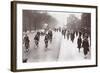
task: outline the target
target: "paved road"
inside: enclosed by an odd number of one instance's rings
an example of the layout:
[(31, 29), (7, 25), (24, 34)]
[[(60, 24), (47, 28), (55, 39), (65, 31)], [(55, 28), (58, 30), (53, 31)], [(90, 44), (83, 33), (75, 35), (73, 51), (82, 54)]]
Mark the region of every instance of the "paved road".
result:
[(31, 40), (30, 41), (30, 49), (28, 53), (25, 52), (25, 48), (23, 44), (23, 50), (24, 48), (23, 53), (23, 58), (28, 58), (28, 62), (35, 62), (48, 61), (57, 61), (59, 56), (59, 52), (60, 48), (61, 40), (62, 37), (60, 32), (53, 32), (53, 38), (51, 44), (49, 41), (48, 48), (45, 48), (44, 37), (46, 36), (41, 36), (40, 38), (39, 45), (38, 49), (35, 45), (34, 40), (34, 35), (36, 34), (30, 34), (28, 35)]
[[(73, 44), (71, 41), (72, 40), (67, 40), (67, 38), (64, 39), (63, 37), (62, 39), (61, 43), (62, 42), (60, 50), (59, 61), (68, 61), (79, 60), (83, 60), (84, 59), (83, 48), (80, 49), (80, 53), (77, 47), (77, 38), (78, 38), (77, 36), (74, 40)], [(88, 53), (87, 59), (90, 59), (90, 53)]]
[[(26, 51), (25, 53), (25, 48), (23, 44), (23, 59), (26, 58), (28, 59), (27, 62), (38, 62), (53, 61), (69, 61), (76, 60), (80, 60), (84, 59), (83, 48), (81, 48), (80, 54), (77, 47), (77, 36), (72, 44), (71, 40), (68, 40), (66, 37), (65, 40), (60, 32), (53, 32), (53, 36), (52, 43), (49, 42), (48, 48), (45, 48), (44, 37), (46, 36), (42, 36), (40, 37), (39, 46), (38, 48), (36, 47), (34, 41), (34, 37), (35, 33), (29, 33), (28, 35), (30, 39), (30, 46), (28, 54)], [(90, 52), (88, 55), (88, 59), (90, 59)]]

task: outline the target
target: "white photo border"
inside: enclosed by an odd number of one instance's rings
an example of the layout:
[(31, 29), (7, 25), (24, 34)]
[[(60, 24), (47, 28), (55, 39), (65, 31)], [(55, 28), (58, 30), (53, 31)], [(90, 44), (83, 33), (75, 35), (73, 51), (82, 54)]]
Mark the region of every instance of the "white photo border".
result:
[[(77, 7), (70, 6), (66, 7), (68, 6), (63, 6), (57, 5), (59, 6), (48, 5), (50, 4), (46, 5), (41, 3), (42, 4), (31, 4), (25, 3), (24, 5), (24, 1), (23, 3), (20, 3), (16, 4), (16, 12), (17, 10), (16, 14), (17, 12), (16, 17), (17, 15), (16, 21), (17, 19), (16, 23), (17, 22), (16, 26), (17, 30), (17, 41), (16, 56), (16, 67), (17, 67), (16, 69), (18, 70), (23, 69), (21, 70), (28, 69), (36, 69), (45, 68), (49, 68), (64, 67), (76, 67), (74, 66), (78, 67), (83, 66), (96, 65), (96, 57), (97, 59), (96, 55), (97, 57), (96, 50), (97, 50), (96, 47), (97, 49), (96, 44), (97, 46), (96, 42), (97, 44), (96, 39), (97, 38), (96, 35), (97, 35), (96, 32), (96, 27), (97, 29), (96, 24), (96, 8), (88, 7), (90, 8), (86, 7), (82, 6), (84, 7), (79, 7), (75, 6)], [(86, 60), (76, 61), (72, 61), (68, 62), (70, 61), (64, 62), (66, 61), (58, 62), (44, 62), (46, 63), (42, 62), (38, 62), (28, 63), (23, 63), (22, 60), (22, 22), (23, 24), (22, 19), (22, 13), (23, 9), (26, 10), (40, 10), (55, 11), (61, 11), (72, 12), (87, 13), (91, 13), (91, 33), (92, 31), (91, 36), (91, 49), (92, 47), (91, 52), (91, 60)]]

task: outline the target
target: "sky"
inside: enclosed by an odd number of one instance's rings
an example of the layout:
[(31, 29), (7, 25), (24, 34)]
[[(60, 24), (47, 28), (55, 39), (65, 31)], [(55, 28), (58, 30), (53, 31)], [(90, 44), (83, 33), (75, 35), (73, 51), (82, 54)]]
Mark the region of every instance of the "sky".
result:
[(67, 17), (69, 17), (69, 15), (74, 14), (77, 18), (81, 19), (81, 14), (83, 13), (72, 13), (60, 12), (48, 12), (48, 14), (55, 18), (58, 22), (58, 26), (57, 24), (58, 27), (62, 27), (67, 24)]

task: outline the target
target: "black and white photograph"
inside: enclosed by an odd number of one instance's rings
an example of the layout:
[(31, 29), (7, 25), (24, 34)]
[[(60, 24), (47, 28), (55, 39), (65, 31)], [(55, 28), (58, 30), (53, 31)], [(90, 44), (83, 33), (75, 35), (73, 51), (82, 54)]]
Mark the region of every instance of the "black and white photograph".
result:
[(51, 3), (47, 3), (29, 2), (20, 2), (14, 1), (16, 2), (12, 2), (12, 45), (13, 45), (11, 50), (12, 55), (14, 55), (11, 60), (12, 66), (12, 70), (15, 71), (20, 71), (39, 70), (57, 69), (70, 68), (91, 67), (93, 67), (97, 66), (97, 7), (95, 6), (76, 5)]
[(23, 10), (23, 34), (22, 32), (23, 44), (22, 48), (23, 50), (23, 63), (32, 62), (37, 62), (54, 61), (69, 61), (78, 60), (87, 59), (91, 59), (91, 24), (91, 13), (82, 13), (64, 12), (47, 11), (39, 10)]

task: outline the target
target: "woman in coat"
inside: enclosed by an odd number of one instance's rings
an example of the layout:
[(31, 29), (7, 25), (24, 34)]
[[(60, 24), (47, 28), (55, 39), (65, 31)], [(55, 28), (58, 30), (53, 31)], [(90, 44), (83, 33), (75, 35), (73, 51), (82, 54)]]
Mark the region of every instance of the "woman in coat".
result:
[(85, 57), (86, 59), (87, 57), (87, 56), (89, 49), (89, 42), (87, 37), (85, 35), (82, 45)]
[(34, 38), (35, 44), (37, 47), (38, 49), (38, 46), (40, 38), (40, 32), (37, 32), (37, 33)]
[(45, 48), (49, 47), (48, 46), (48, 42), (49, 38), (47, 33), (45, 36), (44, 43), (45, 41)]
[(79, 51), (80, 53), (81, 43), (82, 45), (82, 41), (81, 34), (78, 38), (77, 43)]
[(26, 34), (24, 38), (25, 47), (27, 52), (29, 51), (29, 43), (30, 41), (28, 35)]

